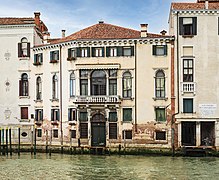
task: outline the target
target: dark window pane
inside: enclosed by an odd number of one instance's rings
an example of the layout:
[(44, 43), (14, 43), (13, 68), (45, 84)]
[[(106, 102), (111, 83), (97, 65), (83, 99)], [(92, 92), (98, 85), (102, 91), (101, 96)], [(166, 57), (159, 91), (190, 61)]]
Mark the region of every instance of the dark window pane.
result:
[(117, 139), (117, 123), (110, 123), (109, 126), (109, 139)]
[(124, 108), (123, 111), (123, 121), (132, 121), (132, 109), (130, 108)]
[(124, 131), (123, 132), (123, 139), (132, 139), (132, 130), (126, 130)]
[(155, 112), (156, 110), (156, 121), (166, 121), (165, 114), (165, 108), (156, 108)]
[(112, 122), (116, 122), (117, 120), (117, 112), (109, 112), (109, 121)]
[(76, 138), (76, 130), (71, 130), (71, 138)]
[(87, 112), (80, 112), (79, 120), (82, 121), (87, 121)]
[(53, 136), (54, 138), (58, 138), (58, 129), (54, 129), (53, 132)]
[(183, 99), (183, 112), (186, 113), (193, 113), (193, 99)]
[(37, 137), (42, 137), (42, 129), (37, 129)]
[(166, 132), (156, 132), (156, 140), (166, 140)]
[(80, 138), (88, 138), (88, 123), (80, 123)]

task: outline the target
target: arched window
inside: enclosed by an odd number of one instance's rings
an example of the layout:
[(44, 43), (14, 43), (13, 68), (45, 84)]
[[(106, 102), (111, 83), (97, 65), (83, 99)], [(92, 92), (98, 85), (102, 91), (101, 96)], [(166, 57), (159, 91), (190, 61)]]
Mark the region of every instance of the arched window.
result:
[(101, 70), (97, 70), (93, 71), (93, 72), (91, 76), (91, 95), (106, 95), (106, 75), (105, 71)]
[(74, 97), (76, 95), (75, 92), (76, 87), (74, 86), (76, 85), (75, 82), (75, 74), (72, 72), (70, 75), (70, 97)]
[(36, 82), (36, 98), (37, 100), (41, 100), (42, 98), (42, 84), (41, 77), (37, 77)]
[(21, 96), (28, 96), (28, 88), (29, 90), (28, 85), (28, 75), (25, 73), (24, 72), (21, 76), (20, 85), (19, 83), (20, 89), (19, 87), (20, 91), (19, 93), (20, 95)]
[(23, 37), (25, 38), (22, 38), (20, 43), (18, 43), (18, 57), (30, 57), (30, 44), (27, 39), (28, 38)]
[(158, 70), (160, 71), (157, 71), (155, 79), (155, 94), (157, 98), (164, 98), (165, 96), (165, 75), (163, 71), (162, 70)]
[(123, 75), (123, 97), (126, 98), (131, 98), (132, 94), (132, 78), (130, 72), (125, 72)]
[(52, 99), (58, 99), (58, 79), (57, 75), (54, 75), (52, 79)]

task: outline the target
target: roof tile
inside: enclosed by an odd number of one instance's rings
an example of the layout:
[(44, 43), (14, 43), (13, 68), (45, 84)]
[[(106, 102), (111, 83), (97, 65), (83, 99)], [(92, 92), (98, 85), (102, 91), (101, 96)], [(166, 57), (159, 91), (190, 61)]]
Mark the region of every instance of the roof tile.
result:
[[(201, 2), (197, 3), (172, 3), (171, 5), (171, 9), (174, 10), (200, 10), (205, 9), (205, 3)], [(219, 11), (219, 2), (209, 2), (208, 5), (208, 9), (212, 10), (216, 10), (217, 8)]]

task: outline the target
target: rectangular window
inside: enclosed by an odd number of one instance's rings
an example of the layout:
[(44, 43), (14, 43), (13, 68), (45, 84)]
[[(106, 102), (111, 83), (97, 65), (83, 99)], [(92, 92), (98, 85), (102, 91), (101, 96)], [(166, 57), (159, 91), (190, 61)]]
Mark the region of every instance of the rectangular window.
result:
[(179, 34), (182, 35), (197, 35), (197, 17), (179, 17)]
[(132, 139), (132, 130), (124, 130), (122, 133), (123, 140), (124, 139)]
[(117, 112), (109, 112), (109, 122), (117, 122)]
[(42, 129), (37, 129), (37, 137), (42, 137)]
[(38, 121), (42, 121), (43, 119), (43, 109), (36, 109), (35, 112), (35, 120)]
[(156, 117), (156, 121), (161, 122), (162, 122), (166, 121), (166, 117), (165, 108), (155, 108)]
[(185, 56), (189, 57), (193, 56), (193, 47), (191, 46), (184, 46), (183, 49), (183, 56)]
[(109, 123), (109, 139), (117, 139), (117, 123)]
[(193, 59), (183, 59), (183, 82), (193, 82)]
[(158, 56), (163, 56), (167, 55), (167, 45), (153, 45), (153, 55)]
[(104, 52), (104, 48), (95, 48), (91, 49), (93, 50), (93, 57), (103, 57)]
[(87, 121), (87, 112), (80, 112), (79, 115), (79, 121)]
[(71, 136), (71, 138), (76, 138), (76, 130), (70, 130)]
[(76, 109), (72, 108), (69, 108), (68, 111), (68, 120), (71, 121), (76, 121), (77, 112)]
[(117, 79), (109, 79), (109, 95), (117, 95)]
[(187, 98), (189, 99), (183, 99), (183, 113), (193, 113), (193, 99), (191, 98)]
[(123, 47), (123, 56), (131, 56), (132, 54), (131, 47)]
[(72, 58), (76, 57), (76, 48), (69, 48), (68, 51), (68, 58)]
[(59, 109), (52, 109), (51, 112), (51, 121), (59, 121), (59, 117), (60, 119), (59, 115), (60, 117)]
[(81, 48), (77, 48), (76, 53), (77, 53), (77, 57), (90, 57), (90, 48), (88, 47), (79, 47)]
[(40, 54), (35, 54), (34, 57), (34, 65), (41, 65), (43, 62), (43, 53), (38, 53)]
[(132, 108), (123, 108), (123, 120), (124, 122), (128, 122), (132, 121)]
[(18, 57), (30, 57), (30, 43), (26, 41), (28, 40), (26, 38), (22, 38), (22, 42), (20, 43), (18, 43)]
[(88, 123), (80, 123), (80, 138), (82, 138), (83, 140), (83, 138), (87, 139), (88, 137)]
[(28, 119), (28, 107), (21, 107), (21, 119)]
[(165, 132), (159, 131), (161, 132), (156, 132), (156, 138), (154, 139), (159, 140), (166, 140), (166, 132)]
[(54, 138), (58, 138), (58, 129), (54, 129), (53, 132), (53, 136)]
[(59, 50), (55, 50), (57, 51), (51, 51), (50, 54), (50, 62), (54, 62), (59, 60)]
[(89, 95), (88, 94), (88, 80), (86, 79), (81, 79), (80, 82), (80, 95), (85, 96)]
[(106, 47), (106, 57), (116, 57), (117, 55), (117, 47)]

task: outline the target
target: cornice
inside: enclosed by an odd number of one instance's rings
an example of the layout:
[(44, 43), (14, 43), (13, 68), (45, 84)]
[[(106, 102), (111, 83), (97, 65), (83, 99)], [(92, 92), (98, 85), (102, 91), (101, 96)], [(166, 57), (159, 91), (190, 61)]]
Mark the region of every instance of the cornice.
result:
[(199, 14), (200, 15), (201, 14), (203, 15), (208, 14), (206, 15), (213, 14), (211, 15), (217, 14), (215, 15), (219, 14), (219, 9), (217, 10), (206, 9), (194, 10), (187, 10), (183, 9), (185, 10), (172, 10), (173, 15), (174, 14), (178, 14), (176, 13), (181, 14)]

